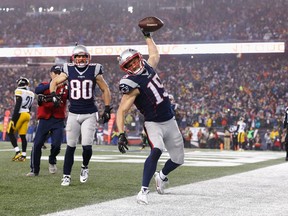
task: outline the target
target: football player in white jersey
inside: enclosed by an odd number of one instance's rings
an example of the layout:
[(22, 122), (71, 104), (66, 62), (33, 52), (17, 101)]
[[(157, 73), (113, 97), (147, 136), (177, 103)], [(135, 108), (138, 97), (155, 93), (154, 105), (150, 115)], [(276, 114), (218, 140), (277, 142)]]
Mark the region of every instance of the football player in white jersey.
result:
[[(25, 161), (26, 159), (26, 155), (27, 143), (26, 136), (30, 119), (30, 113), (34, 98), (34, 94), (33, 92), (29, 90), (29, 81), (28, 79), (24, 77), (20, 77), (17, 81), (17, 86), (18, 86), (15, 91), (15, 105), (12, 118), (9, 123), (8, 130), (7, 129), (8, 135), (16, 153), (14, 157), (13, 156), (12, 161)], [(22, 153), (20, 150), (17, 143), (17, 139), (15, 135), (16, 131), (17, 132), (21, 139), (22, 143)]]
[(238, 140), (238, 144), (239, 146), (242, 150), (245, 149), (245, 145), (246, 129), (246, 123), (244, 122), (244, 118), (242, 117), (240, 117), (239, 121), (237, 123)]

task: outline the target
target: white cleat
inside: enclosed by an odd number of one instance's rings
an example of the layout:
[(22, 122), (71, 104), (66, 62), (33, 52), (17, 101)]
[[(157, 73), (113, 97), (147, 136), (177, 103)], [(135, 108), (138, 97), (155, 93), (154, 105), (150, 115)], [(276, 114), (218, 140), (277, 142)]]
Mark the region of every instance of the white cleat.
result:
[(70, 175), (64, 175), (62, 179), (61, 187), (62, 186), (69, 186), (71, 183), (71, 179)]
[(86, 183), (88, 179), (89, 169), (87, 168), (81, 167), (80, 178), (80, 182), (82, 183)]
[(165, 187), (167, 183), (168, 185), (168, 180), (167, 176), (163, 181), (161, 178), (159, 172), (155, 172), (154, 177), (156, 185), (156, 189), (159, 195), (160, 194), (164, 194), (164, 189)]
[(137, 198), (137, 203), (140, 204), (144, 205), (148, 205), (148, 195), (149, 191), (148, 189), (144, 190), (143, 189), (138, 193)]
[(55, 174), (57, 172), (57, 168), (56, 164), (49, 164), (49, 171), (51, 174)]

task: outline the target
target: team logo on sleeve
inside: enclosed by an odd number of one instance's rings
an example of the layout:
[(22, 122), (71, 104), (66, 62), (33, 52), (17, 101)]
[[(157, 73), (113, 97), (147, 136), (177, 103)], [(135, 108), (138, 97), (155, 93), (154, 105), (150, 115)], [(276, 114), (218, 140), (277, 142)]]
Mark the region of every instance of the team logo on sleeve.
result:
[(126, 93), (130, 92), (129, 91), (129, 87), (127, 85), (123, 84), (122, 83), (119, 87), (120, 91), (125, 94)]

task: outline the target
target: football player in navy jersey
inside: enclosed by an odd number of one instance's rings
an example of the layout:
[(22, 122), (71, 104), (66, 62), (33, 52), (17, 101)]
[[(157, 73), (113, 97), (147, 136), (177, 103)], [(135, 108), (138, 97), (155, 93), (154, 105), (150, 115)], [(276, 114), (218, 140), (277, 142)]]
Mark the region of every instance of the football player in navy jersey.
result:
[[(128, 148), (127, 146), (128, 142), (124, 128), (124, 121), (125, 115), (132, 106), (134, 104), (143, 115), (145, 120), (144, 125), (144, 129), (147, 134), (151, 151), (144, 164), (144, 166), (141, 189), (137, 196), (137, 202), (140, 204), (148, 204), (148, 200), (149, 186), (153, 174), (156, 182), (156, 189), (159, 194), (163, 194), (165, 185), (168, 181), (167, 175), (172, 171), (184, 163), (184, 145), (182, 136), (175, 119), (174, 113), (171, 108), (171, 103), (168, 95), (155, 70), (158, 64), (160, 57), (156, 44), (149, 33), (143, 32), (148, 47), (149, 59), (146, 61), (139, 52), (133, 49), (126, 49), (118, 58), (120, 68), (127, 73), (120, 81), (119, 88), (123, 95), (116, 116), (116, 122), (119, 133), (118, 148), (121, 153), (125, 153)], [(167, 149), (170, 157), (166, 162), (162, 170), (156, 172), (158, 161), (164, 149)]]
[(82, 45), (76, 45), (72, 52), (71, 59), (72, 63), (67, 63), (63, 65), (63, 72), (50, 82), (50, 91), (53, 97), (54, 106), (59, 106), (61, 101), (55, 92), (56, 88), (58, 84), (68, 80), (69, 100), (70, 104), (66, 127), (67, 145), (65, 155), (63, 171), (62, 186), (69, 186), (71, 182), (71, 172), (74, 161), (74, 155), (77, 143), (81, 134), (81, 142), (83, 151), (82, 155), (83, 159), (80, 175), (80, 182), (83, 183), (87, 182), (89, 170), (88, 169), (88, 165), (92, 155), (92, 147), (94, 135), (96, 127), (96, 122), (98, 119), (98, 109), (95, 104), (94, 97), (95, 99), (95, 88), (97, 84), (102, 92), (105, 108), (104, 112), (101, 117), (103, 123), (109, 122), (110, 114), (112, 108), (110, 108), (111, 96), (110, 90), (106, 82), (103, 77), (103, 65), (96, 63), (90, 63), (91, 57), (86, 47)]

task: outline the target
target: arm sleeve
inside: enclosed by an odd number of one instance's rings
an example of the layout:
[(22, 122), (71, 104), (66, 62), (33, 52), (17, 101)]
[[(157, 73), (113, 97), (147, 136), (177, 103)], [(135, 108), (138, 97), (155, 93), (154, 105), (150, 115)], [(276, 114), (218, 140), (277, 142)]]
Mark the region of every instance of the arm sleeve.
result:
[(22, 102), (22, 97), (16, 96), (16, 102), (13, 113), (12, 120), (16, 125), (17, 120), (18, 121), (20, 114), (21, 113), (19, 113)]
[(45, 90), (49, 89), (50, 85), (51, 84), (39, 84), (35, 89), (35, 93), (38, 94), (43, 94)]

